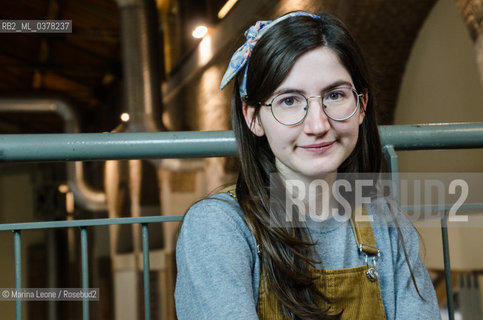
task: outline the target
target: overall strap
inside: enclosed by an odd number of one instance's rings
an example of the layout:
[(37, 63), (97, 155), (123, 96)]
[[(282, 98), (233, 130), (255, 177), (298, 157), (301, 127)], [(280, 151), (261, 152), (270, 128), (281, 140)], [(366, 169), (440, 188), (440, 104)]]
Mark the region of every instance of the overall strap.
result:
[[(362, 219), (355, 219), (353, 214), (350, 219), (351, 224), (359, 250), (369, 256), (375, 256), (379, 255), (379, 251), (376, 246), (370, 221), (359, 221)], [(368, 213), (365, 206), (361, 206), (355, 210), (362, 210), (362, 216), (366, 218), (369, 217)]]

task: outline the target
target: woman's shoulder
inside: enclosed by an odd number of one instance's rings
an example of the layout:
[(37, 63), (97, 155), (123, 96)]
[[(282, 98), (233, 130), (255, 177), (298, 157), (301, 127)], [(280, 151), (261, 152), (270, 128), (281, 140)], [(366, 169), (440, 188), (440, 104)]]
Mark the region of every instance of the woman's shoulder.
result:
[(241, 235), (247, 238), (251, 237), (251, 232), (247, 224), (242, 211), (236, 199), (229, 192), (221, 192), (212, 195), (197, 202), (191, 206), (185, 215), (183, 220), (182, 231), (197, 232), (204, 232), (208, 231), (211, 233), (216, 230), (223, 233), (236, 232), (232, 236)]
[(390, 228), (398, 227), (402, 229), (412, 229), (414, 228), (411, 222), (400, 207), (397, 201), (394, 199), (386, 197), (379, 197), (375, 199), (372, 199), (371, 203), (366, 204), (366, 208), (371, 218), (373, 226), (384, 226)]
[(372, 215), (372, 219), (371, 223), (374, 234), (377, 237), (387, 237), (391, 246), (396, 250), (401, 249), (401, 244), (404, 243), (404, 247), (409, 251), (419, 251), (419, 236), (413, 224), (403, 211), (395, 200), (381, 197), (372, 202), (368, 205), (366, 207), (370, 215)]
[(184, 220), (185, 221), (189, 219), (211, 219), (213, 218), (217, 220), (222, 219), (228, 219), (237, 220), (243, 217), (242, 212), (238, 203), (228, 192), (219, 192), (196, 202), (189, 208), (185, 215)]

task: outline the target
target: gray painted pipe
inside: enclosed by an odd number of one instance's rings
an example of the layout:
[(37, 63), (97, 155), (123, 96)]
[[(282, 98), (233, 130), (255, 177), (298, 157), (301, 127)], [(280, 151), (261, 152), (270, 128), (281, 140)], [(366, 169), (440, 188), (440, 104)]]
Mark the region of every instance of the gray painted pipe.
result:
[(80, 160), (102, 160), (176, 158), (193, 158), (227, 156), (233, 155), (238, 151), (232, 131), (191, 131), (189, 132), (145, 132), (123, 133), (92, 133), (70, 134), (22, 134), (0, 135), (0, 161), (48, 161), (63, 160), (67, 161)]
[(423, 150), (446, 149), (483, 148), (483, 123), (436, 123), (432, 124), (402, 125), (384, 126), (380, 126), (379, 129), (383, 145), (393, 145), (396, 150)]
[[(0, 161), (54, 161), (63, 160), (67, 161), (80, 160), (184, 158), (216, 157), (236, 155), (237, 145), (232, 131), (189, 131), (185, 132), (154, 132), (132, 133), (97, 133), (75, 134), (24, 134), (0, 135)], [(414, 150), (483, 148), (483, 123), (463, 123), (459, 124), (383, 126), (379, 127), (383, 145), (391, 145), (397, 150)]]

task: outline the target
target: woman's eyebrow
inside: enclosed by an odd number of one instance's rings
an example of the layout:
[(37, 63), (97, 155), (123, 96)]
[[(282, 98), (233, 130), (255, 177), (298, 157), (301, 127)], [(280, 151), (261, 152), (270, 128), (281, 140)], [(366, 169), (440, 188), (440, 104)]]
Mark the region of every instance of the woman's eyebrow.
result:
[[(320, 92), (325, 92), (331, 90), (340, 86), (347, 86), (352, 88), (353, 86), (351, 82), (344, 80), (337, 80), (321, 89)], [(274, 92), (271, 96), (274, 96), (285, 93), (297, 93), (305, 95), (306, 91), (302, 89), (295, 88), (289, 87), (282, 87)]]
[(275, 91), (272, 95), (273, 96), (280, 95), (278, 94), (291, 93), (295, 93), (304, 94), (305, 92), (304, 90), (287, 87), (285, 88), (280, 88), (280, 89)]
[(353, 86), (354, 85), (350, 82), (345, 80), (338, 80), (340, 81), (336, 81), (322, 89), (322, 92), (328, 91), (335, 88), (342, 86), (347, 86), (352, 88)]

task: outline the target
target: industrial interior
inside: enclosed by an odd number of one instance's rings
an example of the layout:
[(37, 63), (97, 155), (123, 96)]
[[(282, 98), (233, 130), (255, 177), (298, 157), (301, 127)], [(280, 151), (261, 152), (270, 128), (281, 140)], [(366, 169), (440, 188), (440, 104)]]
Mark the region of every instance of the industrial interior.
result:
[[(0, 135), (21, 134), (192, 131), (230, 130), (231, 86), (220, 92), (219, 83), (233, 51), (245, 41), (241, 34), (257, 20), (269, 20), (292, 10), (333, 13), (345, 22), (361, 46), (376, 85), (378, 104), (378, 125), (483, 122), (483, 0), (413, 0), (391, 1), (365, 0), (0, 0), (0, 20), (72, 20), (72, 33), (0, 33)], [(0, 223), (72, 220), (183, 214), (191, 204), (222, 186), (236, 181), (237, 157), (214, 158), (43, 162), (0, 162)], [(144, 319), (140, 228), (135, 225), (113, 225), (94, 229), (89, 234), (90, 287), (100, 288), (100, 300), (90, 304), (90, 319)], [(22, 234), (22, 284), (32, 288), (80, 287), (80, 264), (79, 229), (37, 229)], [(483, 255), (475, 243), (481, 243), (481, 227), (449, 230), (455, 299), (459, 319), (478, 319), (482, 318)], [(176, 320), (173, 295), (176, 269), (174, 259), (178, 221), (150, 225), (150, 247), (151, 319)], [(467, 150), (400, 152), (400, 172), (483, 172), (483, 150)], [(424, 249), (421, 255), (432, 275), (443, 317), (446, 306), (440, 228), (420, 230)], [(35, 301), (22, 304), (24, 319), (81, 319), (81, 304), (77, 302), (48, 303)], [(13, 238), (9, 232), (0, 232), (0, 288), (14, 288)], [(15, 318), (15, 301), (0, 301), (1, 319)]]

